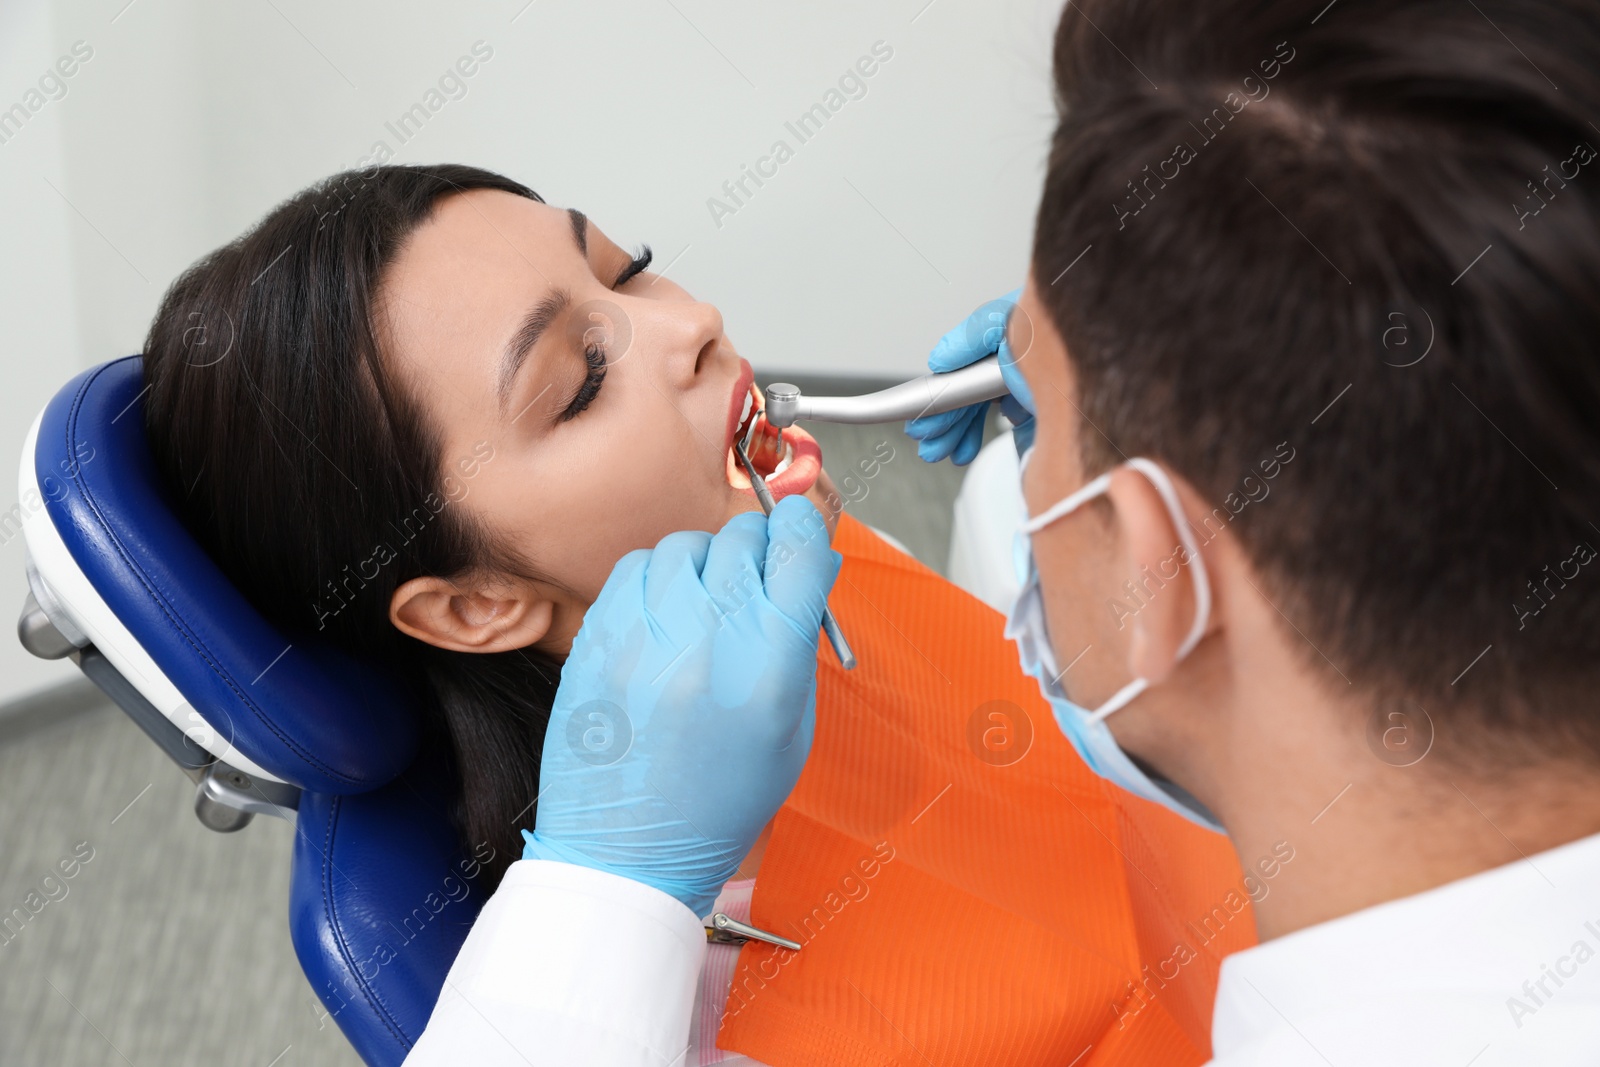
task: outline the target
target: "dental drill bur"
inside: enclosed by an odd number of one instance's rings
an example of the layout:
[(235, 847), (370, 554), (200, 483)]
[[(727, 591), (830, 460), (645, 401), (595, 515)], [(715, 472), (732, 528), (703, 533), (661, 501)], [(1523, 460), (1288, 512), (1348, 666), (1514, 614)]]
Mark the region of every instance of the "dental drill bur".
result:
[[(743, 435), (735, 437), (734, 446), (737, 457), (747, 473), (756, 496), (765, 514), (770, 515), (776, 505), (764, 478), (757, 472), (746, 451), (747, 440), (753, 431), (757, 420), (753, 418)], [(825, 603), (822, 618), (822, 627), (842, 665), (846, 669), (853, 669), (857, 661), (837, 621)]]
[(781, 429), (803, 420), (853, 424), (886, 423), (942, 413), (983, 401), (1004, 397), (1009, 391), (1002, 377), (997, 355), (990, 355), (955, 371), (929, 374), (866, 395), (839, 397), (805, 397), (797, 386), (787, 383), (773, 383), (765, 389), (765, 419), (771, 426)]

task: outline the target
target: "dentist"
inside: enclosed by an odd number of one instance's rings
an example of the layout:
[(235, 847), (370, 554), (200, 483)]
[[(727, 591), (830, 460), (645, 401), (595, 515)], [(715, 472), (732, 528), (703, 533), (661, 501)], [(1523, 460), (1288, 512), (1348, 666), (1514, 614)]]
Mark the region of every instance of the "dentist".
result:
[[(950, 369), (999, 347), (1018, 416), (1034, 414), (1023, 470), (1022, 590), (1005, 629), (1083, 760), (1112, 782), (1230, 835), (1244, 870), (1274, 880), (1254, 910), (1262, 943), (1224, 961), (1213, 1017), (1215, 1065), (1592, 1064), (1600, 1052), (1600, 409), (1600, 73), (1600, 23), (1580, 0), (1312, 0), (1269, 3), (1081, 0), (1065, 9), (1053, 51), (1059, 120), (1035, 225), (1031, 267), (1003, 337), (980, 320), (940, 343), (934, 369)], [(625, 706), (637, 732), (629, 759), (599, 768), (545, 745), (541, 800), (519, 878), (487, 902), (409, 1064), (669, 1064), (682, 1053), (703, 940), (699, 917), (798, 777), (810, 737), (818, 622), (838, 561), (807, 529), (810, 504), (790, 497), (770, 517), (742, 516), (717, 535), (677, 534), (620, 562), (580, 633), (550, 723), (551, 738), (597, 699)], [(981, 410), (911, 423), (925, 459), (969, 461), (978, 447)], [(765, 592), (733, 626), (716, 630), (704, 589), (731, 567), (761, 574)]]

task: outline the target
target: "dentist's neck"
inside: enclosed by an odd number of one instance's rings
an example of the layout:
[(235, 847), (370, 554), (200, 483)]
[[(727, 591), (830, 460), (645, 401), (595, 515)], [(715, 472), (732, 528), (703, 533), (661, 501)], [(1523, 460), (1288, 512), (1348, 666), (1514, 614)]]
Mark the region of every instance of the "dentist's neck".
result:
[(1253, 895), (1259, 935), (1264, 940), (1500, 866), (1600, 831), (1600, 767), (1514, 749), (1488, 740), (1470, 760), (1458, 742), (1474, 725), (1403, 703), (1382, 706), (1349, 698), (1305, 667), (1292, 648), (1263, 656), (1259, 644), (1244, 663), (1212, 664), (1199, 688), (1216, 690), (1209, 736), (1162, 753), (1164, 769), (1211, 808), (1229, 831)]

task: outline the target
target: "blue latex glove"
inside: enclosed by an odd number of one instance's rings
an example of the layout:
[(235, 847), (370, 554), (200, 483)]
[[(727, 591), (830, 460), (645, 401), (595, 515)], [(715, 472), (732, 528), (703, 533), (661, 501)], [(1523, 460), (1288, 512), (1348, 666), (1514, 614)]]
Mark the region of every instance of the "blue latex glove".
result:
[(822, 611), (842, 563), (817, 509), (801, 495), (780, 500), (769, 518), (755, 511), (732, 518), (717, 535), (682, 531), (663, 538), (653, 550), (634, 550), (619, 561), (584, 620), (561, 674), (542, 752), (540, 790), (533, 833), (524, 830), (524, 859), (560, 860), (618, 874), (661, 889), (702, 917), (796, 783), (811, 746), (815, 717), (815, 676)]
[[(927, 361), (931, 371), (941, 373), (959, 369), (997, 351), (1003, 378), (1011, 394), (1000, 399), (1002, 412), (1016, 427), (1016, 443), (1019, 454), (1032, 442), (1034, 407), (1032, 395), (1018, 367), (1004, 328), (1023, 291), (1019, 288), (999, 299), (985, 303), (939, 341)], [(933, 463), (948, 457), (958, 466), (972, 462), (981, 447), (984, 423), (991, 400), (946, 412), (917, 418), (905, 423), (905, 433), (918, 440), (918, 456)]]

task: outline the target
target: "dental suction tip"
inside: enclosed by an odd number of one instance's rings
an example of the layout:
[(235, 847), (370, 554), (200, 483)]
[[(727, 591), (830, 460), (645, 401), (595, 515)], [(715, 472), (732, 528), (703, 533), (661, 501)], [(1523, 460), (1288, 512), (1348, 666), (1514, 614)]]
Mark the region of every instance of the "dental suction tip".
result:
[(768, 424), (779, 429), (787, 428), (796, 421), (801, 393), (800, 389), (793, 384), (780, 382), (769, 385), (765, 391), (766, 405), (764, 415)]

